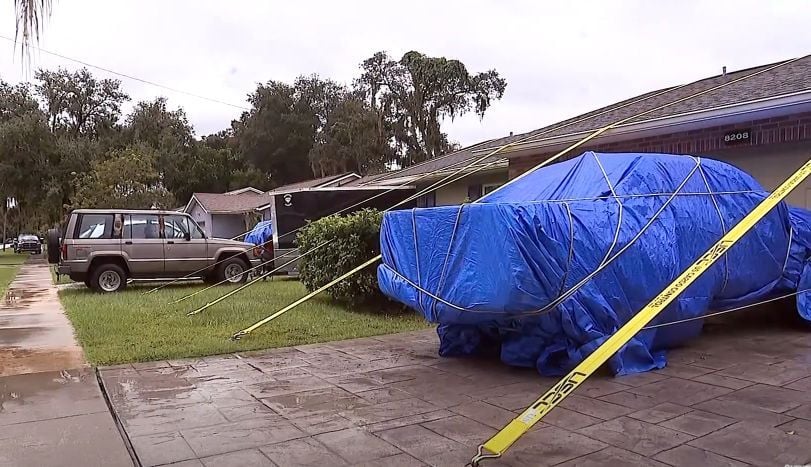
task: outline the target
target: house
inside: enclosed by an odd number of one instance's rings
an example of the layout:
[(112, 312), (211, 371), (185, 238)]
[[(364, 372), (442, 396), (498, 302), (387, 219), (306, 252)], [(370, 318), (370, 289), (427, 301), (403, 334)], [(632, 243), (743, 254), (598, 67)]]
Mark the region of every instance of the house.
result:
[(209, 236), (221, 238), (232, 238), (240, 236), (253, 227), (258, 219), (255, 209), (265, 203), (268, 199), (264, 192), (252, 187), (247, 187), (242, 189), (221, 193), (194, 193), (182, 212), (190, 214), (205, 232)]
[[(357, 180), (352, 185), (378, 184), (395, 185), (410, 183), (421, 189), (464, 167), (467, 175), (421, 198), (420, 206), (449, 205), (475, 199), (523, 173), (598, 129), (649, 110), (657, 109), (608, 130), (567, 154), (562, 160), (576, 156), (587, 150), (603, 152), (654, 152), (698, 155), (728, 162), (750, 173), (769, 190), (773, 189), (811, 157), (811, 55), (802, 58), (727, 73), (725, 68), (721, 74), (683, 85), (650, 92), (526, 133), (483, 142), (402, 170)], [(786, 199), (791, 204), (811, 208), (811, 182), (807, 181)], [(484, 158), (498, 147), (511, 144), (491, 158)], [(703, 91), (709, 92), (662, 107), (662, 106)], [(718, 85), (731, 82), (728, 86), (714, 89)]]
[(273, 193), (280, 190), (288, 191), (313, 187), (339, 187), (359, 179), (359, 175), (352, 173), (345, 173), (321, 178), (294, 183), (277, 188), (267, 193), (253, 187), (247, 187), (223, 193), (194, 193), (187, 204), (177, 210), (190, 214), (205, 232), (209, 236), (221, 238), (234, 238), (242, 235), (253, 227), (262, 217), (262, 207), (267, 205), (273, 197)]

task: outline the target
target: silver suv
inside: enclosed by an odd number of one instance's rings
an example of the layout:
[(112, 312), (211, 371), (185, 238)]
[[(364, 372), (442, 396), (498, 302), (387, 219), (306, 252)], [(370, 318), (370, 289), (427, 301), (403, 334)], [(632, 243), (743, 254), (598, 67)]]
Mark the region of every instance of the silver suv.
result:
[(71, 212), (62, 240), (54, 230), (48, 232), (48, 254), (50, 262), (59, 264), (58, 272), (99, 292), (114, 292), (123, 289), (129, 279), (168, 279), (192, 275), (212, 281), (243, 282), (248, 278), (247, 270), (253, 265), (259, 265), (259, 258), (254, 258), (253, 245), (226, 239), (208, 238), (189, 215), (173, 211), (141, 210), (117, 210), (81, 209)]

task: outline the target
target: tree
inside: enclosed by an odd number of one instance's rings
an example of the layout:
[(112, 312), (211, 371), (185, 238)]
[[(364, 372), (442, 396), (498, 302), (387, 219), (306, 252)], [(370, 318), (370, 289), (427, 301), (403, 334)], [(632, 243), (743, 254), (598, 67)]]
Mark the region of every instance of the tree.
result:
[(17, 219), (9, 219), (13, 223), (19, 218), (19, 225), (26, 227), (38, 227), (47, 221), (48, 214), (39, 209), (42, 203), (43, 193), (47, 192), (54, 163), (56, 149), (55, 140), (48, 128), (45, 117), (37, 105), (27, 86), (12, 86), (0, 81), (0, 197), (13, 196), (19, 200), (19, 209), (15, 211)]
[(31, 93), (29, 86), (25, 84), (12, 85), (0, 80), (0, 122), (4, 122), (27, 114), (40, 112), (37, 101)]
[[(238, 142), (234, 137), (232, 129), (226, 129), (214, 134), (208, 135), (202, 138), (199, 145), (207, 150), (216, 150), (217, 157), (224, 161), (221, 173), (224, 177), (220, 178), (216, 190), (206, 190), (208, 191), (228, 191), (250, 186), (263, 190), (268, 190), (273, 187), (270, 174), (256, 168), (249, 162), (239, 150)], [(225, 188), (220, 190), (221, 183), (227, 176), (227, 184)]]
[(75, 136), (99, 137), (113, 129), (120, 118), (121, 106), (124, 102), (129, 100), (129, 96), (120, 89), (121, 81), (112, 79), (104, 79), (98, 80), (85, 68), (72, 73), (61, 68), (56, 71), (38, 70), (34, 75), (38, 82), (35, 87), (37, 93), (43, 101), (52, 132), (65, 131)]
[(279, 82), (270, 81), (265, 84), (260, 84), (248, 99), (253, 108), (242, 115), (239, 121), (233, 122), (232, 126), (239, 150), (254, 167), (272, 175), (272, 180), (275, 185), (282, 185), (312, 178), (307, 157), (313, 143), (317, 119), (310, 104), (300, 97), (294, 86)]
[(259, 86), (249, 99), (254, 108), (232, 125), (238, 150), (256, 168), (271, 174), (274, 185), (282, 185), (317, 176), (323, 176), (352, 171), (363, 173), (380, 169), (393, 155), (388, 136), (378, 131), (377, 114), (364, 100), (362, 96), (331, 80), (311, 75), (298, 77), (292, 85), (272, 81)]
[(328, 116), (323, 130), (316, 136), (316, 143), (310, 152), (309, 157), (312, 170), (317, 176), (333, 175), (352, 171), (363, 175), (382, 170), (386, 162), (392, 158), (393, 150), (386, 140), (378, 136), (377, 115), (366, 102), (356, 96), (345, 96)]
[(167, 99), (161, 96), (152, 101), (140, 101), (126, 119), (122, 138), (126, 145), (145, 145), (152, 149), (155, 155), (155, 167), (164, 186), (176, 195), (178, 199), (187, 199), (192, 195), (189, 186), (195, 186), (195, 178), (189, 176), (189, 169), (194, 163), (195, 142), (193, 130), (183, 109), (171, 110), (167, 109)]
[(168, 110), (166, 97), (159, 97), (152, 101), (142, 101), (137, 103), (127, 118), (124, 130), (129, 141), (140, 141), (156, 149), (185, 150), (191, 148), (194, 138), (194, 132), (183, 109)]
[(430, 57), (415, 51), (407, 52), (399, 61), (394, 61), (384, 52), (378, 52), (361, 64), (362, 74), (355, 84), (378, 114), (378, 131), (391, 137), (397, 146), (400, 166), (405, 166), (432, 158), (455, 149), (439, 126), (445, 118), (455, 118), (472, 110), (482, 118), (494, 99), (501, 99), (506, 88), (506, 81), (494, 70), (471, 75), (461, 61), (438, 57)]
[(93, 170), (78, 181), (78, 189), (73, 204), (73, 208), (117, 208), (126, 209), (173, 208), (174, 197), (161, 183), (158, 172), (155, 168), (155, 155), (146, 145), (116, 150), (106, 158), (93, 164)]

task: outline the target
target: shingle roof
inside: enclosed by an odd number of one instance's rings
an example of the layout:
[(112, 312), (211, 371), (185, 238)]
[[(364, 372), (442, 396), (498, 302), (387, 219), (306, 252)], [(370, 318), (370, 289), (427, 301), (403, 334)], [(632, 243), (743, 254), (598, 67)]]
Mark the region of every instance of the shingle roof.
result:
[(251, 191), (247, 192), (234, 194), (208, 193), (194, 193), (194, 197), (197, 201), (206, 211), (216, 213), (239, 213), (251, 211), (265, 203), (269, 198), (267, 194), (260, 194)]
[[(539, 140), (595, 130), (615, 122), (739, 78), (764, 70), (781, 62), (773, 63), (698, 80), (683, 87), (675, 86), (642, 94), (530, 132), (487, 141), (423, 163), (355, 183), (380, 183), (384, 180), (408, 176), (417, 176), (443, 169), (457, 168), (482, 156), (481, 149), (494, 149), (514, 141), (533, 138)], [(811, 90), (811, 54), (787, 64), (733, 84), (684, 101), (631, 120), (629, 124), (743, 103)], [(482, 162), (486, 163), (500, 156), (495, 156)], [(644, 101), (632, 103), (646, 97)]]
[[(364, 177), (349, 184), (350, 185), (362, 185), (372, 183), (377, 184), (381, 183), (385, 180), (403, 177), (416, 176), (433, 172), (444, 169), (449, 169), (462, 166), (466, 162), (473, 160), (473, 150), (491, 147), (497, 147), (515, 140), (520, 137), (516, 135), (506, 137), (487, 141), (473, 145), (451, 153), (399, 170), (371, 176)], [(488, 159), (481, 163), (488, 163), (493, 159)]]
[[(627, 122), (635, 123), (730, 105), (741, 104), (761, 99), (780, 96), (802, 91), (811, 90), (811, 54), (793, 62), (693, 98), (666, 107)], [(531, 132), (533, 134), (543, 133), (543, 137), (552, 137), (598, 129), (622, 119), (714, 87), (761, 71), (783, 62), (777, 62), (772, 64), (736, 71), (699, 80), (680, 88), (676, 86), (644, 94)], [(670, 91), (634, 104), (611, 111), (612, 109), (647, 96), (652, 96), (663, 91)], [(579, 123), (568, 124), (582, 119)]]

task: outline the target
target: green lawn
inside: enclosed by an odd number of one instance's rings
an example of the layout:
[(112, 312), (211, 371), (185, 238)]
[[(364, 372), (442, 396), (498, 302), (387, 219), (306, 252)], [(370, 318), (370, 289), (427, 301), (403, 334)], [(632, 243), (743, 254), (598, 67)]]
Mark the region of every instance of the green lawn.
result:
[(29, 256), (28, 254), (15, 254), (11, 248), (10, 248), (3, 252), (0, 245), (0, 297), (4, 296), (9, 285), (16, 276), (22, 264)]
[(429, 324), (417, 313), (386, 313), (367, 310), (350, 311), (339, 305), (331, 303), (326, 296), (318, 296), (235, 342), (229, 339), (232, 334), (267, 316), (304, 295), (306, 291), (298, 281), (285, 279), (258, 283), (195, 316), (186, 316), (187, 312), (211, 301), (234, 287), (216, 287), (178, 304), (170, 306), (169, 302), (201, 289), (202, 285), (187, 284), (168, 287), (156, 293), (143, 295), (152, 285), (131, 286), (123, 293), (100, 295), (83, 288), (61, 290), (60, 296), (90, 362), (99, 365), (189, 357), (338, 340), (428, 328)]

